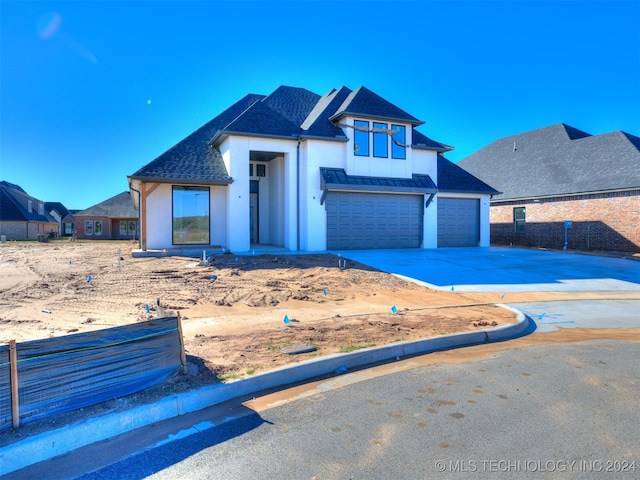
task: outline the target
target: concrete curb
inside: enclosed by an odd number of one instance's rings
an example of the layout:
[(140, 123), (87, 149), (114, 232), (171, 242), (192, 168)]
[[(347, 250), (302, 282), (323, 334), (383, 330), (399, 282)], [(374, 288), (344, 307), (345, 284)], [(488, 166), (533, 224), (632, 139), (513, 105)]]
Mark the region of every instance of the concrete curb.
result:
[(71, 427), (64, 427), (37, 435), (0, 449), (0, 476), (141, 427), (206, 408), (236, 398), (334, 373), (341, 373), (368, 365), (432, 352), (513, 339), (532, 333), (536, 329), (535, 322), (521, 312), (505, 305), (499, 305), (516, 313), (518, 322), (490, 329), (449, 335), (412, 342), (406, 342), (360, 350), (344, 354), (329, 355), (318, 359), (309, 360), (230, 383), (209, 386), (181, 394), (170, 396), (152, 404), (138, 406), (126, 411), (119, 412), (88, 420), (82, 424)]

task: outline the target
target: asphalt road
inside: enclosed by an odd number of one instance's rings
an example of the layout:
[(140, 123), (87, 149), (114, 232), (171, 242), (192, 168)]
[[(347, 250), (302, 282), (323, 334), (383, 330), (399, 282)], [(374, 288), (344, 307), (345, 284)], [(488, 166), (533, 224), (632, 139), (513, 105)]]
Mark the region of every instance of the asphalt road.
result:
[[(638, 342), (595, 340), (584, 342), (544, 345), (497, 351), (487, 358), (486, 346), (466, 349), (463, 362), (419, 365), (422, 357), (401, 362), (362, 379), (363, 372), (348, 373), (340, 378), (343, 382), (324, 382), (249, 402), (250, 408), (238, 404), (209, 409), (190, 423), (200, 425), (201, 432), (145, 449), (137, 446), (154, 442), (154, 434), (166, 439), (165, 424), (147, 428), (143, 438), (114, 439), (26, 469), (11, 478), (72, 478), (101, 464), (109, 465), (79, 478), (87, 479), (357, 479), (467, 478), (471, 475), (483, 478), (638, 478), (640, 474), (640, 431), (637, 418), (640, 411), (640, 346)], [(184, 427), (175, 424), (175, 434)], [(116, 461), (134, 451), (134, 456)], [(214, 428), (207, 428), (212, 423), (221, 424)]]

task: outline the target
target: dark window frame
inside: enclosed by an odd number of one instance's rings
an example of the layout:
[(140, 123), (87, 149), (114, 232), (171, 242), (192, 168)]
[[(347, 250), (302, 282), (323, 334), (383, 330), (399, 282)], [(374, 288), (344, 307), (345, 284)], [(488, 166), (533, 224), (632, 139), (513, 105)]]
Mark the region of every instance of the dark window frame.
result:
[[(358, 156), (362, 156), (369, 157), (370, 155), (369, 126), (369, 122), (362, 120), (354, 120), (354, 126), (362, 127), (366, 127), (367, 131), (361, 131), (354, 128), (354, 155)], [(366, 140), (366, 142), (360, 142), (360, 140)]]
[[(373, 156), (377, 158), (389, 158), (389, 138), (388, 140), (389, 135), (387, 133), (377, 132), (373, 131)], [(380, 122), (373, 122), (373, 129), (384, 129), (388, 130), (388, 124)], [(384, 153), (381, 151), (384, 150)]]
[(392, 141), (391, 150), (392, 158), (406, 160), (406, 147), (401, 145), (406, 145), (406, 128), (404, 125), (392, 124), (391, 129), (394, 130), (399, 130), (391, 136), (391, 143)]
[(513, 212), (514, 234), (524, 234), (526, 230), (526, 207), (513, 207)]
[[(199, 186), (186, 186), (172, 185), (172, 243), (174, 245), (209, 245), (211, 237), (211, 216), (210, 209), (211, 193), (209, 187)], [(195, 215), (176, 217), (176, 209), (181, 206), (176, 204), (176, 192), (194, 192), (193, 197), (202, 196), (206, 196), (206, 201), (203, 214), (199, 214), (198, 210), (200, 206), (198, 203), (198, 198), (194, 199), (195, 205)], [(188, 221), (190, 225), (184, 225), (188, 220), (179, 221), (181, 219), (186, 219), (194, 217)], [(206, 226), (200, 224), (204, 218), (206, 221)], [(196, 228), (190, 228), (191, 224), (196, 226)], [(199, 234), (203, 235), (197, 238)]]

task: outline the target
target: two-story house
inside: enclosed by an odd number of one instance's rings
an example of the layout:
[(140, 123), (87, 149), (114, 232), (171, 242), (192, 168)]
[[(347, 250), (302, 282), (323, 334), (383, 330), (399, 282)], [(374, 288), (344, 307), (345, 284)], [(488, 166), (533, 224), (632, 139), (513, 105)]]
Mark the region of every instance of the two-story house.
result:
[(5, 240), (35, 240), (45, 237), (55, 236), (59, 228), (55, 218), (51, 216), (45, 207), (45, 202), (29, 195), (20, 186), (4, 181), (0, 181), (0, 236)]
[(133, 201), (140, 214), (141, 250), (220, 248), (240, 253), (265, 245), (282, 247), (291, 251), (314, 251), (389, 248), (433, 248), (449, 246), (489, 246), (489, 199), (497, 191), (447, 160), (441, 154), (452, 148), (429, 138), (417, 130), (423, 122), (364, 87), (353, 90), (343, 87), (320, 96), (305, 89), (281, 86), (268, 96), (249, 94), (128, 178)]

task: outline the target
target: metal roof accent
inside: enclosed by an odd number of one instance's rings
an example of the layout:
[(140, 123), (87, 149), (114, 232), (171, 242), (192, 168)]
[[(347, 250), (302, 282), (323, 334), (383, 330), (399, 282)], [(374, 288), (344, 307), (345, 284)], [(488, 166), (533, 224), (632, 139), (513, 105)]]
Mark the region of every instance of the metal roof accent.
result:
[(374, 177), (354, 175), (347, 175), (344, 169), (338, 168), (330, 168), (320, 167), (321, 179), (321, 189), (327, 191), (352, 191), (386, 193), (404, 193), (425, 194), (436, 193), (436, 186), (429, 176), (416, 174), (412, 175), (412, 178), (400, 178)]

